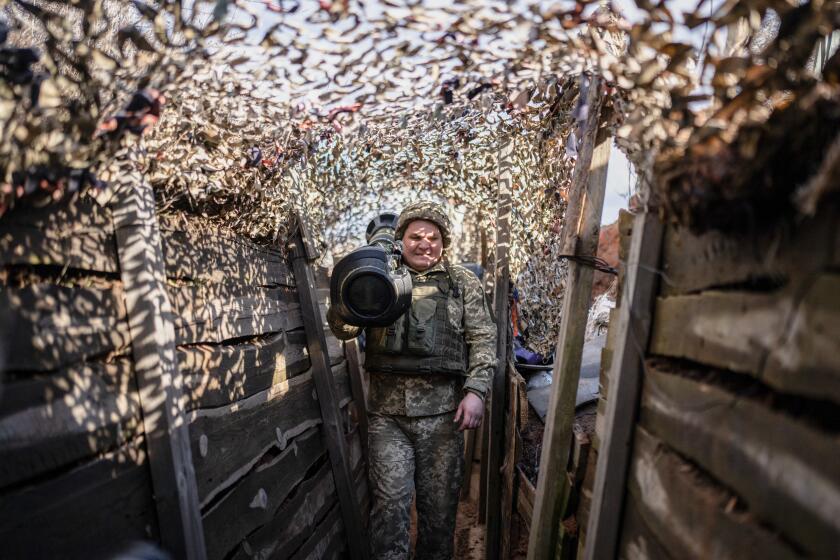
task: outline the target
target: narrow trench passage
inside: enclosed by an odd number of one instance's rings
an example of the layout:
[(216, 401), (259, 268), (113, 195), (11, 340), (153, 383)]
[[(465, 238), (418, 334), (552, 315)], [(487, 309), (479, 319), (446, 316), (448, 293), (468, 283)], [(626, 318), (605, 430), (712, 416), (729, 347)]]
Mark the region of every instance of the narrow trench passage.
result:
[[(469, 496), (462, 498), (459, 504), (456, 521), (455, 540), (455, 560), (482, 560), (485, 556), (485, 526), (478, 523), (480, 484), (480, 462), (477, 458), (473, 463), (469, 477), (465, 477), (464, 484), (470, 483)], [(526, 531), (522, 530), (518, 519), (514, 519), (512, 526), (511, 543), (511, 560), (524, 560), (527, 555), (527, 546), (528, 536)], [(417, 522), (416, 509), (412, 506), (411, 545), (412, 551), (415, 550), (417, 535)]]

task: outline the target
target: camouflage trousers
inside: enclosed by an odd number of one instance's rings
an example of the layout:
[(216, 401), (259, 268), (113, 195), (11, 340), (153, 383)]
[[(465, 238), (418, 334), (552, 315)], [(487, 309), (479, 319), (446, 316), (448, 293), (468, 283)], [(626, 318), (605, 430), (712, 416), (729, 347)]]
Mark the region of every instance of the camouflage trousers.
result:
[(453, 420), (455, 411), (442, 414), (416, 417), (371, 413), (369, 419), (369, 479), (372, 501), (370, 528), (372, 557), (376, 560), (408, 560), (410, 544), (410, 510), (413, 496), (416, 492), (418, 535), (415, 559), (449, 560), (453, 557), (455, 522), (464, 467), (463, 453), (464, 439)]

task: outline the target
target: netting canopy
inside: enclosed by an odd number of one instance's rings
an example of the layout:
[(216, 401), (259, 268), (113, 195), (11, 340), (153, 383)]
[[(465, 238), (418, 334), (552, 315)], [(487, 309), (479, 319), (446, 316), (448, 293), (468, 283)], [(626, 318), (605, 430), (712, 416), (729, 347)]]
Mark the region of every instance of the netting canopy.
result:
[[(533, 347), (548, 351), (558, 322), (565, 266), (557, 258), (566, 196), (589, 108), (580, 94), (593, 74), (603, 78), (610, 127), (662, 208), (689, 225), (702, 226), (710, 210), (761, 190), (736, 157), (756, 144), (737, 133), (813, 113), (813, 123), (838, 121), (836, 80), (827, 79), (818, 86), (806, 62), (819, 38), (839, 25), (840, 11), (836, 2), (750, 2), (700, 3), (690, 13), (673, 14), (664, 1), (640, 4), (642, 15), (632, 24), (616, 16), (608, 3), (464, 0), (401, 2), (246, 0), (77, 0), (72, 2), (5, 0), (0, 28), (0, 122), (0, 215), (25, 196), (59, 198), (70, 189), (108, 189), (102, 170), (125, 143), (134, 143), (146, 178), (155, 187), (161, 212), (196, 215), (261, 242), (283, 244), (292, 211), (304, 211), (320, 228), (325, 245), (338, 255), (361, 240), (365, 225), (379, 210), (396, 210), (406, 203), (424, 197), (446, 202), (461, 234), (450, 258), (479, 260), (493, 251), (500, 138), (512, 140), (511, 166), (514, 177), (511, 266), (525, 296), (523, 313), (533, 321)], [(780, 23), (779, 32), (760, 47), (744, 47), (772, 14)], [(822, 153), (837, 134), (817, 134), (814, 159)], [(703, 44), (677, 38), (686, 29), (703, 29)], [(732, 25), (743, 23), (748, 39), (736, 41)], [(824, 66), (829, 79), (836, 65), (836, 56)], [(805, 163), (790, 187), (810, 172)]]

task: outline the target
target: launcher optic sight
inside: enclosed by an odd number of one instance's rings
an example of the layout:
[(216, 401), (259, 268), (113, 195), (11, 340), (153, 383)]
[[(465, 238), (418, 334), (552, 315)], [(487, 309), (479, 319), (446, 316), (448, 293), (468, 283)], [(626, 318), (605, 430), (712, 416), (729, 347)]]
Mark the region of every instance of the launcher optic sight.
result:
[(411, 303), (412, 282), (410, 274), (401, 261), (402, 242), (395, 240), (395, 229), (398, 216), (393, 213), (382, 213), (370, 222), (366, 231), (366, 245), (353, 251), (341, 259), (334, 267), (330, 285), (330, 297), (340, 319), (348, 325), (367, 327), (383, 327), (391, 325), (407, 310)]

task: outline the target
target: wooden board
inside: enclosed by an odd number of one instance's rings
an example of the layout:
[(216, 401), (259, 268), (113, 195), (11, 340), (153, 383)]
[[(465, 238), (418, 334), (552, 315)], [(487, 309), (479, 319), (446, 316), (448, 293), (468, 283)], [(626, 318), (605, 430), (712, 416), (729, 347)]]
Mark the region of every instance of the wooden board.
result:
[(309, 232), (309, 225), (306, 215), (297, 215), (297, 231), (289, 246), (293, 264), (312, 367), (312, 375), (323, 424), (324, 439), (335, 481), (342, 524), (353, 537), (348, 543), (348, 555), (354, 560), (366, 560), (369, 556), (366, 533), (353, 483), (350, 452), (346, 442), (346, 423), (342, 418), (341, 401), (335, 376), (331, 369), (327, 346), (326, 330), (328, 330), (321, 317), (322, 306), (318, 302), (316, 283), (312, 265), (317, 256), (315, 243)]
[(801, 557), (783, 541), (756, 522), (753, 516), (742, 508), (736, 511), (737, 498), (733, 494), (709, 479), (694, 466), (686, 462), (643, 428), (637, 428), (631, 470), (628, 479), (628, 490), (644, 523), (674, 558), (703, 560), (708, 558), (738, 560), (746, 558), (779, 559), (791, 559)]
[(610, 390), (599, 438), (598, 459), (592, 493), (591, 509), (586, 531), (587, 541), (583, 556), (588, 560), (598, 560), (602, 558), (613, 558), (618, 555), (626, 477), (629, 467), (633, 432), (637, 414), (645, 351), (648, 343), (658, 282), (657, 272), (659, 268), (663, 227), (654, 213), (639, 213), (635, 218), (628, 261), (633, 266), (628, 268), (626, 282), (622, 287), (623, 296), (618, 318), (616, 343), (611, 361)]
[(107, 273), (115, 273), (119, 271), (113, 227), (109, 210), (97, 204), (91, 197), (78, 193), (39, 208), (24, 203), (3, 216), (0, 222), (0, 264), (49, 265)]
[[(521, 414), (520, 407), (523, 403), (523, 399), (520, 393), (526, 391), (526, 382), (514, 368), (513, 363), (508, 363), (508, 408), (506, 420), (505, 451), (505, 457), (502, 474), (503, 487), (501, 509), (501, 545), (500, 558), (509, 558), (512, 545), (511, 541), (513, 512), (516, 508), (517, 480), (517, 471), (516, 466), (520, 459), (521, 453), (518, 435), (520, 427), (519, 420)], [(524, 404), (527, 408), (527, 398)]]
[(88, 358), (114, 352), (126, 352), (130, 345), (129, 330), (123, 291), (118, 283), (109, 288), (72, 287), (49, 284), (36, 284), (21, 288), (6, 288), (0, 291), (0, 309), (7, 310), (6, 318), (0, 326), (0, 337), (9, 351), (5, 366), (6, 370), (51, 370), (60, 368)]
[(500, 139), (497, 157), (498, 188), (497, 193), (496, 237), (493, 300), (493, 308), (496, 324), (496, 365), (485, 401), (486, 414), (483, 421), (487, 426), (486, 447), (482, 447), (486, 468), (482, 471), (481, 490), (484, 500), (479, 502), (484, 516), (479, 518), (479, 522), (485, 522), (485, 560), (497, 560), (502, 550), (503, 487), (502, 474), (505, 446), (505, 418), (507, 410), (507, 378), (508, 356), (511, 351), (509, 342), (510, 314), (509, 292), (510, 288), (510, 251), (513, 180), (513, 158), (514, 142), (510, 135), (502, 135)]
[(230, 288), (213, 285), (187, 285), (178, 287), (169, 287), (169, 293), (175, 315), (175, 325), (176, 341), (178, 345), (223, 341), (236, 338), (256, 336), (281, 331), (293, 330), (302, 326), (301, 312), (292, 289), (286, 287), (269, 289), (241, 286)]
[(113, 181), (108, 190), (114, 224), (120, 269), (131, 339), (131, 348), (140, 400), (162, 546), (172, 556), (189, 560), (205, 560), (206, 551), (187, 425), (181, 407), (183, 399), (182, 387), (178, 376), (172, 306), (168, 295), (153, 191), (132, 159), (131, 149), (127, 149), (112, 162)]
[(667, 297), (658, 299), (650, 347), (650, 353), (671, 357), (684, 358), (757, 377), (780, 391), (840, 402), (840, 307), (840, 274), (826, 274), (817, 275), (805, 289), (795, 293), (788, 290), (770, 293), (736, 292), (706, 292), (696, 295)]
[(517, 497), (517, 510), (527, 527), (530, 528), (533, 515), (533, 507), (535, 499), (535, 488), (522, 471), (517, 467), (518, 488)]
[(312, 427), (321, 424), (321, 419), (311, 373), (307, 373), (230, 405), (216, 408), (193, 411), (189, 416), (191, 442), (201, 502), (203, 506), (251, 470), (271, 447), (283, 450), (289, 441)]
[(355, 405), (355, 418), (359, 428), (361, 443), (365, 456), (367, 456), (368, 436), (367, 395), (364, 377), (362, 370), (358, 347), (358, 341), (354, 339), (345, 343), (344, 347), (352, 393)]
[(341, 539), (345, 540), (340, 508), (336, 506), (324, 519), (315, 531), (291, 558), (293, 560), (319, 560), (328, 558), (330, 553), (335, 553), (336, 545), (334, 540)]
[(624, 506), (620, 538), (616, 557), (622, 560), (683, 560), (678, 557), (672, 557), (645, 523), (637, 507), (636, 501), (630, 497), (624, 501)]
[(778, 229), (746, 237), (712, 232), (697, 237), (684, 229), (668, 228), (663, 245), (663, 277), (662, 290), (665, 295), (684, 294), (708, 289), (757, 283), (774, 284), (804, 278), (829, 266), (840, 241), (837, 237), (838, 225), (838, 208), (827, 203), (821, 207), (818, 215), (795, 224), (777, 223)]
[[(576, 262), (569, 262), (560, 329), (557, 339), (546, 426), (543, 436), (533, 522), (530, 529), (528, 552), (528, 560), (545, 560), (555, 557), (558, 550), (568, 556), (569, 550), (562, 538), (562, 508), (571, 491), (567, 477), (555, 476), (565, 471), (573, 438), (573, 429), (587, 319), (592, 299), (593, 269)], [(603, 99), (600, 79), (593, 78), (587, 98), (590, 109), (581, 155), (576, 165), (569, 205), (564, 220), (563, 253), (584, 256), (596, 256), (612, 140), (606, 127), (599, 128), (599, 115)]]
[(122, 446), (142, 430), (141, 424), (139, 398), (133, 376), (132, 364), (127, 358), (111, 364), (95, 362), (73, 366), (49, 375), (40, 375), (5, 385), (0, 403), (0, 487), (16, 484)]
[(34, 558), (107, 559), (137, 540), (158, 540), (157, 518), (152, 492), (151, 480), (142, 438), (126, 446), (60, 476), (3, 496), (0, 500), (0, 535), (4, 558)]
[(232, 283), (263, 287), (277, 285), (294, 286), (294, 279), (287, 261), (279, 250), (270, 247), (260, 246), (242, 237), (212, 229), (200, 224), (184, 227), (170, 220), (162, 220), (161, 229), (162, 245), (167, 276), (171, 278), (188, 279), (203, 283)]
[(179, 372), (183, 376), (186, 410), (221, 406), (250, 396), (271, 386), (288, 380), (306, 371), (310, 364), (305, 344), (305, 336), (302, 330), (276, 333), (234, 344), (203, 344), (178, 347)]
[(724, 485), (734, 490), (761, 521), (771, 526), (813, 556), (828, 557), (835, 555), (840, 537), (840, 471), (837, 467), (837, 453), (840, 437), (807, 424), (781, 411), (769, 408), (760, 400), (748, 397), (743, 393), (731, 393), (718, 386), (663, 372), (662, 365), (648, 361), (646, 379), (642, 399), (641, 423), (643, 427), (701, 466)]
[(324, 458), (325, 452), (318, 427), (313, 427), (291, 441), (287, 448), (273, 457), (267, 456), (249, 473), (210, 507), (203, 517), (209, 558), (225, 558), (245, 537), (272, 519), (293, 490), (303, 481), (308, 470)]
[(337, 503), (334, 481), (329, 465), (324, 463), (313, 476), (300, 484), (291, 499), (282, 505), (271, 521), (245, 538), (232, 558), (236, 560), (243, 560), (254, 557), (263, 558), (288, 558), (303, 544), (316, 528), (318, 523)]

